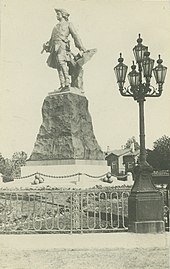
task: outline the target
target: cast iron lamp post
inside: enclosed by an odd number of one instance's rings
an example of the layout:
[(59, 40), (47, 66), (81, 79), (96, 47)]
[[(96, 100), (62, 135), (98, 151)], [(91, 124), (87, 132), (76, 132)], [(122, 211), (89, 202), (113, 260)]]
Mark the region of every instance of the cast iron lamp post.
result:
[[(138, 166), (135, 167), (135, 180), (129, 197), (128, 204), (129, 231), (141, 233), (154, 232), (164, 232), (163, 209), (163, 198), (160, 192), (159, 193), (151, 181), (152, 167), (146, 162), (145, 135), (144, 112), (144, 102), (147, 97), (157, 97), (161, 96), (165, 79), (167, 69), (168, 68), (162, 65), (162, 60), (159, 55), (157, 62), (158, 65), (154, 68), (154, 60), (150, 58), (150, 54), (147, 47), (142, 44), (142, 40), (139, 33), (138, 43), (133, 49), (134, 55), (136, 60), (136, 64), (135, 66), (134, 60), (131, 68), (132, 70), (128, 73), (129, 86), (124, 88), (124, 85), (128, 67), (123, 62), (122, 53), (118, 61), (118, 65), (114, 69), (119, 87), (119, 90), (122, 96), (128, 97), (132, 97), (139, 103), (139, 120), (140, 142), (140, 157)], [(158, 87), (153, 87), (150, 83), (153, 72)], [(138, 71), (136, 71), (136, 65), (138, 66)]]

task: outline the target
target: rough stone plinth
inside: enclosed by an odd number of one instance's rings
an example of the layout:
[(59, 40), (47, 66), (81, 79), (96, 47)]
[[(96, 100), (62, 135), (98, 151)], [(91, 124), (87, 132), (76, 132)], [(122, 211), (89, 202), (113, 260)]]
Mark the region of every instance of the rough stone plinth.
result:
[(43, 121), (38, 134), (36, 140), (33, 151), (31, 155), (29, 160), (33, 161), (42, 160), (67, 160), (71, 159), (90, 160), (104, 160), (104, 155), (96, 140), (93, 130), (92, 122), (90, 114), (88, 110), (88, 102), (85, 96), (81, 94), (80, 95), (70, 92), (60, 94), (53, 94), (46, 97), (44, 101), (42, 109), (42, 113)]

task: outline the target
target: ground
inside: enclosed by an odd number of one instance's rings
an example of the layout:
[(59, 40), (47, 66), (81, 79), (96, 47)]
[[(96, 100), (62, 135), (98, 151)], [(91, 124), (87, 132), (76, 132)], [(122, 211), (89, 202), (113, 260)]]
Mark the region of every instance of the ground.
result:
[(170, 238), (169, 233), (157, 234), (138, 234), (123, 232), (119, 233), (104, 234), (73, 234), (68, 235), (64, 234), (38, 235), (0, 235), (0, 268), (3, 269), (169, 269), (169, 254)]
[(133, 269), (168, 269), (168, 249), (153, 248), (149, 249), (143, 249), (139, 248), (133, 249), (121, 249), (106, 249), (98, 250), (100, 249), (86, 250), (75, 250), (71, 249), (67, 250), (63, 249), (37, 250), (11, 250), (13, 251), (2, 250), (0, 259), (1, 269), (68, 269)]

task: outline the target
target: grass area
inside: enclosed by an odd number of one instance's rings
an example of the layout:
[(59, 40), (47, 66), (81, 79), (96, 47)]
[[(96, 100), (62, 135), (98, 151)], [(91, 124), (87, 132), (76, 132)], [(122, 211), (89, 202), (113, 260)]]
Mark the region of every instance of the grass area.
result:
[(143, 249), (139, 248), (133, 249), (125, 249), (119, 248), (121, 249), (85, 250), (58, 250), (54, 249), (46, 250), (13, 250), (11, 251), (3, 249), (0, 254), (0, 259), (1, 269), (68, 269), (133, 269), (169, 269), (169, 264), (168, 249), (153, 248)]

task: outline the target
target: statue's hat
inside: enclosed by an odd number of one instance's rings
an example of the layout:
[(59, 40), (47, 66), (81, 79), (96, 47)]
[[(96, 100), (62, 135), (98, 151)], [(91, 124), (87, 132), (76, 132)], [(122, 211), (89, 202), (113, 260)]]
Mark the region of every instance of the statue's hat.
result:
[(55, 9), (57, 8), (53, 9), (56, 11), (54, 12), (61, 12), (62, 14), (63, 15), (67, 17), (70, 15), (65, 9)]

